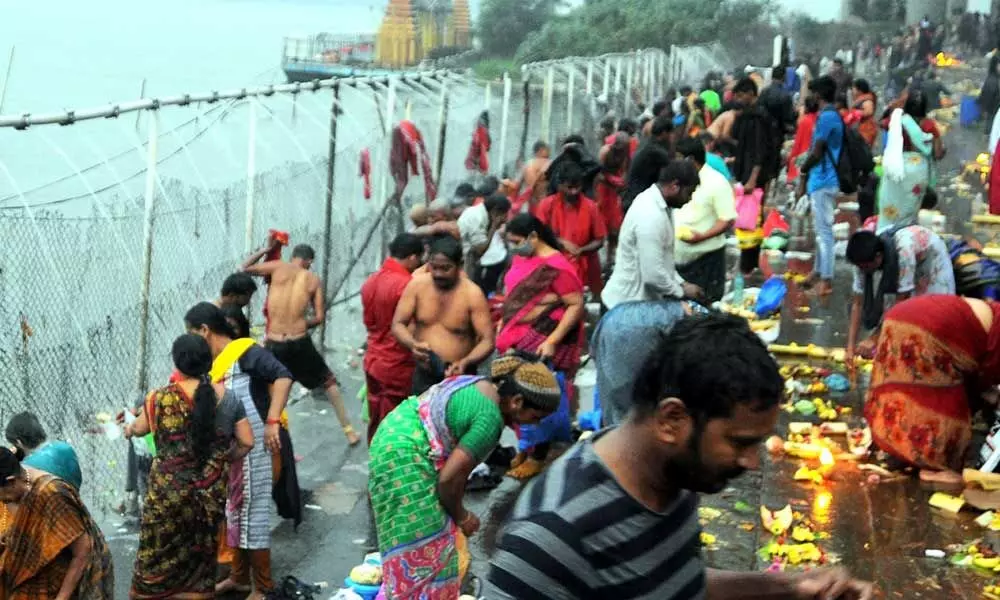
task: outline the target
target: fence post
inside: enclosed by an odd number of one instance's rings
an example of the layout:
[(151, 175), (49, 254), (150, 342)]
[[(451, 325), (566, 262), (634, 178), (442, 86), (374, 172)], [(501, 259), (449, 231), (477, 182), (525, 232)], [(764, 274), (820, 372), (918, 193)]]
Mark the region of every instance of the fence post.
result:
[(602, 85), (602, 94), (606, 100), (608, 98), (610, 82), (611, 78), (611, 64), (610, 59), (606, 58), (604, 60), (603, 80)]
[(503, 98), (501, 110), (501, 121), (499, 147), (499, 157), (498, 162), (500, 166), (500, 171), (503, 176), (503, 171), (505, 164), (506, 146), (509, 124), (509, 116), (512, 91), (512, 83), (509, 72), (505, 72), (503, 78)]
[[(332, 218), (335, 182), (335, 174), (337, 135), (340, 89), (340, 85), (334, 85), (333, 90), (333, 97), (331, 105), (328, 147), (327, 176), (325, 196), (324, 231), (323, 243), (324, 249), (322, 269), (322, 283), (325, 287), (330, 279), (332, 244)], [(323, 320), (320, 327), (320, 344), (322, 349), (326, 349), (327, 320)]]
[(555, 70), (554, 66), (550, 66), (547, 73), (543, 93), (543, 101), (541, 119), (541, 137), (548, 143), (552, 144), (551, 133), (551, 118), (553, 98), (553, 93), (555, 74)]
[(571, 68), (568, 73), (567, 90), (567, 134), (573, 134), (573, 120), (574, 98), (575, 76), (575, 69)]
[(620, 55), (617, 59), (616, 63), (614, 87), (614, 92), (616, 95), (620, 93), (621, 89), (623, 72), (623, 59)]
[[(395, 116), (395, 107), (397, 99), (397, 91), (398, 77), (390, 77), (388, 82), (385, 129), (384, 134), (390, 147), (387, 157), (391, 151), (391, 135), (394, 126), (393, 124)], [(389, 177), (383, 176), (382, 180), (381, 193), (380, 198), (384, 198), (386, 202), (394, 201), (401, 207), (402, 189), (397, 195), (395, 192), (395, 181), (392, 182), (393, 188), (393, 193), (391, 199), (388, 195), (388, 189)], [(386, 259), (388, 252), (388, 246), (391, 241), (386, 236), (385, 222), (381, 222), (382, 241), (380, 251), (380, 264)], [(346, 283), (347, 274), (345, 274), (342, 284)]]
[(625, 101), (625, 116), (628, 116), (628, 106), (634, 106), (633, 95), (633, 91), (635, 72), (634, 74), (635, 60), (635, 54), (634, 52), (629, 55), (626, 65), (626, 78)]
[(256, 139), (257, 117), (257, 104), (255, 99), (251, 98), (250, 102), (248, 136), (248, 148), (246, 194), (245, 237), (244, 254), (248, 255), (253, 250), (255, 189), (256, 165)]
[[(447, 83), (442, 80), (441, 89), (439, 119), (439, 141), (437, 151), (435, 180), (440, 187), (444, 160), (447, 129), (447, 123), (449, 104), (449, 97), (447, 93)], [(435, 199), (429, 198), (424, 200), (427, 204)]]
[(530, 121), (531, 106), (530, 89), (530, 74), (522, 68), (523, 86), (523, 101), (524, 105), (523, 112), (523, 121), (518, 152), (518, 166), (519, 168), (526, 158), (528, 132)]
[[(145, 94), (147, 79), (143, 78), (140, 85), (139, 99), (145, 99)], [(136, 111), (135, 132), (138, 134), (140, 126), (142, 111)]]
[(593, 91), (593, 87), (594, 65), (592, 61), (588, 60), (587, 65), (586, 85), (585, 87), (586, 93), (589, 97)]
[(158, 130), (158, 111), (152, 110), (148, 126), (147, 157), (144, 202), (143, 254), (142, 275), (140, 293), (139, 334), (136, 379), (138, 393), (144, 393), (148, 386), (148, 349), (151, 284), (155, 210), (155, 199), (157, 184)]

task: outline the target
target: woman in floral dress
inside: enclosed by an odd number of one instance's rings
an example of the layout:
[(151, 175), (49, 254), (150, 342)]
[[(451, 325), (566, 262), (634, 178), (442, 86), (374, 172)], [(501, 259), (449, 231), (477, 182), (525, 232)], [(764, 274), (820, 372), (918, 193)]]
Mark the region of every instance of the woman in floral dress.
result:
[(947, 295), (924, 295), (901, 302), (887, 312), (879, 339), (865, 410), (875, 444), (896, 459), (920, 470), (920, 478), (927, 481), (959, 482), (972, 435), (971, 422), (973, 413), (983, 405), (983, 393), (1000, 383), (1000, 303)]

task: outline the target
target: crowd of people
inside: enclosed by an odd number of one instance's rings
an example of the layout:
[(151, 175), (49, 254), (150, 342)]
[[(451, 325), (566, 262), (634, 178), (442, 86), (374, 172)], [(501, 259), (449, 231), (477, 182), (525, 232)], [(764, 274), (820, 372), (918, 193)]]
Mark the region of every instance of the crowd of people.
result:
[[(838, 204), (856, 197), (863, 222), (847, 243), (846, 258), (854, 273), (847, 355), (876, 354), (866, 412), (877, 446), (927, 479), (950, 481), (965, 455), (978, 396), (999, 383), (1000, 308), (979, 285), (958, 286), (952, 246), (918, 221), (919, 210), (935, 204), (935, 162), (945, 156), (941, 136), (929, 114), (928, 78), (913, 79), (882, 107), (870, 82), (847, 72), (856, 57), (839, 57), (822, 76), (785, 62), (764, 73), (709, 74), (700, 89), (673, 89), (634, 119), (609, 114), (601, 123), (598, 148), (589, 147), (584, 134), (570, 135), (554, 147), (540, 140), (514, 179), (484, 178), (410, 211), (410, 229), (391, 241), (385, 261), (360, 289), (367, 338), (364, 359), (372, 549), (380, 550), (386, 598), (457, 598), (470, 578), (468, 540), (482, 525), (464, 503), (468, 481), (481, 463), (500, 460), (513, 478), (535, 478), (523, 490), (496, 545), (484, 598), (872, 598), (872, 586), (837, 568), (797, 573), (735, 573), (706, 569), (700, 550), (697, 494), (720, 492), (734, 477), (759, 466), (759, 446), (774, 430), (785, 385), (775, 360), (745, 320), (709, 310), (738, 281), (763, 278), (765, 225), (774, 214), (811, 212), (816, 251), (815, 271), (803, 285), (818, 298), (833, 293), (836, 258), (833, 229)], [(131, 598), (209, 598), (235, 592), (260, 600), (275, 588), (270, 562), (271, 512), (299, 523), (303, 510), (286, 407), (293, 382), (328, 397), (350, 446), (361, 441), (348, 416), (337, 379), (309, 335), (327, 317), (323, 283), (310, 269), (315, 253), (307, 244), (293, 247), (289, 262), (281, 257), (289, 236), (273, 231), (266, 244), (224, 282), (218, 300), (195, 304), (179, 320), (171, 355), (177, 371), (122, 419), (143, 500), (138, 551), (132, 572)], [(81, 473), (72, 447), (47, 438), (35, 415), (16, 415), (5, 431), (11, 448), (0, 448), (1, 598), (111, 599), (114, 572), (106, 541), (80, 499)], [(575, 377), (587, 352), (594, 358), (603, 430), (578, 442), (552, 463), (550, 438), (535, 440), (510, 460), (496, 459), (505, 426), (521, 434), (554, 418), (571, 420), (580, 406)], [(246, 309), (257, 290), (256, 276), (267, 284), (264, 343), (253, 341)], [(739, 260), (729, 261), (730, 237), (739, 249)], [(787, 208), (774, 200), (795, 191)], [(880, 169), (871, 159), (882, 148)]]

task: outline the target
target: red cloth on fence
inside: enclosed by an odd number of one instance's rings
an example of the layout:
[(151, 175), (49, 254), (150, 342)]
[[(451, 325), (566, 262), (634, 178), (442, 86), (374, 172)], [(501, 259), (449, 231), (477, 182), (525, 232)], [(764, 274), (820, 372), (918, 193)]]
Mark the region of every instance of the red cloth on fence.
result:
[(488, 173), (489, 169), (489, 163), (488, 152), (491, 146), (491, 139), (489, 133), (489, 122), (488, 113), (484, 111), (479, 117), (476, 124), (469, 150), (465, 163), (466, 168), (484, 174)]
[(371, 181), (371, 158), (369, 148), (364, 148), (360, 154), (360, 158), (359, 173), (363, 180), (364, 186), (364, 197), (366, 200), (371, 199), (372, 194)]
[(422, 169), (427, 203), (436, 198), (437, 187), (434, 181), (430, 157), (426, 149), (422, 135), (413, 122), (404, 120), (399, 123), (393, 130), (392, 143), (390, 158), (390, 170), (396, 185), (395, 196), (400, 197), (408, 182), (410, 175), (419, 175)]

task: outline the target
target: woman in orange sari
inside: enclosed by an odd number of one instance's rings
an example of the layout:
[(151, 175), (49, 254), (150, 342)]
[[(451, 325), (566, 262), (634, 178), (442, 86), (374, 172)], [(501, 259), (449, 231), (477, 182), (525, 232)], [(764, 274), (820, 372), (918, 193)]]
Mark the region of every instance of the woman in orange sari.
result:
[[(554, 233), (538, 219), (528, 214), (520, 214), (506, 224), (506, 235), (510, 251), (514, 257), (504, 280), (505, 296), (501, 326), (496, 341), (497, 352), (502, 355), (512, 349), (539, 357), (565, 376), (567, 390), (573, 390), (572, 380), (579, 366), (583, 340), (583, 319), (584, 315), (583, 286), (576, 269), (566, 258)], [(516, 465), (512, 476), (524, 478), (537, 474), (542, 466), (538, 456), (546, 451), (546, 447), (538, 447), (534, 457)]]
[(875, 117), (877, 98), (867, 80), (858, 78), (853, 82), (853, 92), (854, 110), (859, 114), (858, 129), (859, 135), (863, 138), (870, 148), (874, 147), (879, 131), (879, 126)]
[(923, 295), (901, 302), (887, 312), (880, 334), (865, 409), (874, 442), (895, 459), (920, 470), (920, 478), (927, 481), (958, 483), (972, 436), (971, 421), (973, 413), (983, 405), (982, 394), (1000, 383), (1000, 303), (948, 295)]
[(814, 132), (819, 113), (819, 107), (816, 99), (810, 95), (805, 101), (803, 111), (797, 122), (797, 127), (792, 147), (788, 154), (787, 175), (789, 181), (797, 179), (800, 173), (800, 164), (804, 161), (811, 146)]
[(0, 447), (0, 502), (7, 504), (0, 527), (0, 595), (3, 600), (48, 600), (57, 598), (71, 600), (113, 600), (114, 586), (111, 554), (99, 528), (90, 515), (73, 486), (45, 472), (22, 466), (16, 456), (7, 447)]

